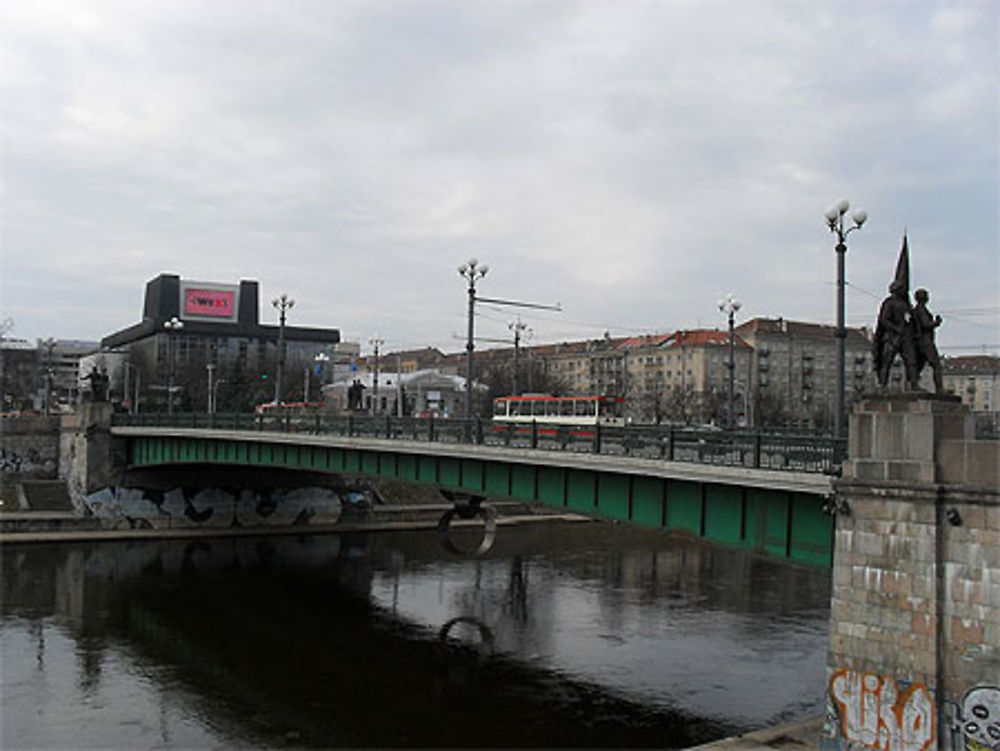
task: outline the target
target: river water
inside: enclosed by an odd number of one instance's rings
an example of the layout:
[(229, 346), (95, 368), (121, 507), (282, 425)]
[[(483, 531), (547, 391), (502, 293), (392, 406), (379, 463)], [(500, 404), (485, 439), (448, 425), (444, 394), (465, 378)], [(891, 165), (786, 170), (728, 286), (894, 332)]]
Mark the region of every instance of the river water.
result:
[(0, 624), (0, 740), (4, 749), (22, 748), (395, 747), (684, 747), (755, 728), (821, 713), (830, 585), (829, 572), (792, 566), (670, 535), (603, 523), (545, 524), (501, 529), (494, 550), (483, 559), (458, 558), (445, 550), (434, 532), (28, 546), (6, 545), (2, 550), (2, 620)]

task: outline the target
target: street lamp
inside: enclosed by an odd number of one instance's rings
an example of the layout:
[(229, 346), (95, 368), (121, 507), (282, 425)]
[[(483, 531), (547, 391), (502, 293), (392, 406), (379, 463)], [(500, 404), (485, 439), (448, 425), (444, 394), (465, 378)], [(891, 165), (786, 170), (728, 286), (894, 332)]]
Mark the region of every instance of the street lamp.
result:
[(279, 311), (279, 324), (278, 357), (276, 374), (274, 404), (281, 404), (283, 374), (285, 359), (285, 342), (284, 338), (287, 310), (294, 306), (295, 301), (283, 293), (280, 297), (272, 300), (272, 306)]
[(380, 366), (380, 346), (384, 344), (384, 340), (379, 338), (377, 334), (368, 342), (373, 346), (375, 363), (374, 368), (372, 403), (371, 411), (372, 415), (378, 414), (378, 397)]
[(845, 274), (846, 238), (849, 233), (862, 227), (867, 218), (867, 212), (862, 209), (856, 209), (852, 216), (853, 226), (845, 229), (845, 217), (850, 207), (848, 200), (841, 199), (824, 213), (829, 229), (836, 235), (837, 241), (835, 248), (837, 256), (837, 326), (836, 330), (837, 348), (837, 379), (834, 420), (834, 436), (839, 439), (844, 437), (846, 424), (845, 405), (846, 382), (845, 377), (845, 350), (846, 342), (845, 313)]
[(184, 323), (175, 316), (164, 323), (164, 327), (167, 331), (168, 343), (168, 353), (169, 365), (167, 398), (168, 406), (168, 414), (173, 414), (173, 399), (176, 359), (176, 343), (174, 342), (175, 334), (178, 334), (184, 327)]
[(741, 304), (732, 292), (723, 299), (718, 301), (718, 309), (728, 316), (729, 345), (728, 370), (728, 427), (732, 430), (735, 426), (735, 397), (734, 382), (735, 362), (734, 329), (735, 313), (741, 308)]
[(474, 331), (474, 308), (476, 297), (476, 283), (488, 273), (490, 267), (486, 264), (479, 264), (478, 259), (472, 258), (467, 262), (458, 267), (458, 273), (468, 281), (468, 308), (467, 337), (466, 350), (467, 356), (466, 373), (465, 417), (472, 417), (472, 391), (473, 369)]

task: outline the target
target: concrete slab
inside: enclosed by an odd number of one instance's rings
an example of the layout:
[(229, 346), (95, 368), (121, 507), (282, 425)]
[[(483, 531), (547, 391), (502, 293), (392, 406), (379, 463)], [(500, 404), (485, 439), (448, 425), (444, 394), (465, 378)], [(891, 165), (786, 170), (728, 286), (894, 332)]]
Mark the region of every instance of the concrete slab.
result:
[(822, 717), (815, 717), (804, 721), (751, 732), (743, 735), (693, 747), (695, 749), (718, 751), (749, 751), (771, 749), (799, 749), (805, 751), (818, 748), (824, 721)]

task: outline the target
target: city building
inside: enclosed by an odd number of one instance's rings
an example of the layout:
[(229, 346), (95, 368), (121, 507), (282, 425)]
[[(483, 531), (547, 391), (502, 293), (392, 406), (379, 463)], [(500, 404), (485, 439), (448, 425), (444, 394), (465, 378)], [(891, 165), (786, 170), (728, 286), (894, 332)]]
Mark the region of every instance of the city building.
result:
[(71, 410), (78, 401), (80, 392), (78, 370), (80, 359), (98, 350), (99, 344), (94, 341), (41, 339), (32, 344), (24, 340), (4, 338), (0, 344), (0, 371), (2, 379), (3, 411), (36, 411), (65, 412)]
[(26, 340), (4, 337), (0, 341), (0, 396), (2, 400), (0, 411), (6, 413), (32, 411), (39, 407), (38, 399), (39, 353), (38, 348)]
[[(808, 427), (827, 427), (832, 426), (837, 384), (836, 326), (778, 319), (754, 318), (736, 327), (735, 332), (752, 348), (751, 380), (750, 391), (757, 424), (781, 424)], [(845, 343), (845, 378), (847, 403), (873, 391), (877, 382), (872, 368), (871, 333), (867, 328), (848, 328)]]
[[(223, 386), (223, 393), (234, 390), (237, 378), (243, 391), (252, 383), (259, 399), (274, 389), (279, 336), (283, 334), (285, 345), (285, 368), (282, 399), (302, 398), (313, 376), (317, 355), (336, 357), (333, 347), (341, 341), (338, 329), (266, 324), (260, 322), (259, 289), (257, 281), (243, 280), (236, 284), (186, 280), (172, 274), (162, 274), (146, 283), (142, 321), (105, 337), (101, 342), (101, 349), (128, 353), (128, 361), (135, 370), (134, 377), (143, 384), (143, 398), (152, 406), (162, 406), (168, 383), (176, 378), (176, 384), (186, 392), (179, 397), (181, 405), (204, 404), (207, 385), (215, 377), (214, 387)], [(120, 395), (124, 380), (124, 372), (112, 373), (112, 390)]]
[[(466, 381), (462, 376), (429, 369), (398, 373), (394, 370), (384, 371), (380, 369), (378, 377), (378, 389), (376, 395), (374, 371), (362, 371), (323, 387), (323, 399), (325, 408), (337, 413), (353, 412), (370, 414), (444, 418), (461, 416), (464, 410), (465, 387)], [(352, 403), (351, 388), (358, 389), (357, 401)]]
[(991, 425), (994, 432), (1000, 427), (1000, 357), (984, 355), (962, 356), (944, 358), (942, 366), (942, 375), (943, 385), (946, 392), (960, 396), (963, 403), (969, 406), (981, 424)]

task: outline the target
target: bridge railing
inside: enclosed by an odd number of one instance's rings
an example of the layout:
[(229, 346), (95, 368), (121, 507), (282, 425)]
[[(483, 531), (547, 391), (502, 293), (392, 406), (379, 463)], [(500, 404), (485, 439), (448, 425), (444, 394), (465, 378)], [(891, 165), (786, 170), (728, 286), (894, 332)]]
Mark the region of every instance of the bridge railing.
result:
[(846, 452), (846, 443), (824, 435), (788, 434), (750, 430), (728, 431), (677, 426), (577, 426), (540, 422), (512, 424), (478, 419), (444, 419), (359, 415), (338, 416), (330, 415), (259, 414), (151, 413), (142, 415), (114, 415), (113, 424), (123, 426), (170, 427), (335, 435), (439, 443), (467, 444), (612, 455), (729, 466), (790, 471), (828, 473), (835, 471)]

